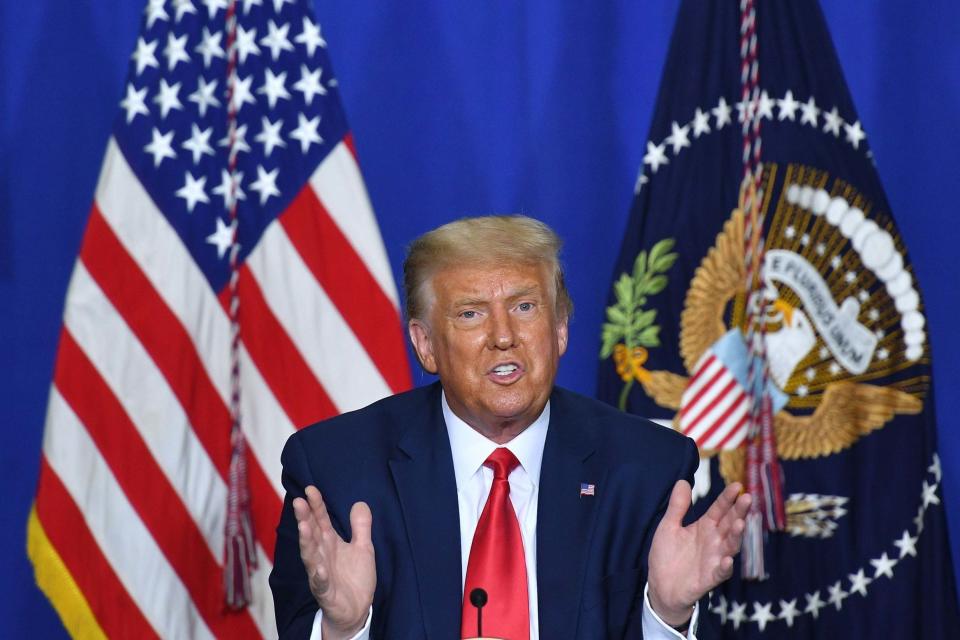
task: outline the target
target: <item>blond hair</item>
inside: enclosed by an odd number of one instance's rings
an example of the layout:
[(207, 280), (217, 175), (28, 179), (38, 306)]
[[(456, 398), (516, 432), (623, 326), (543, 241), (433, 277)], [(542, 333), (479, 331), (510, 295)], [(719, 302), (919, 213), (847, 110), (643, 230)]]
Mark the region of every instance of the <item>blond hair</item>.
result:
[(424, 319), (431, 294), (428, 284), (437, 272), (451, 265), (480, 265), (521, 264), (542, 265), (551, 270), (553, 276), (556, 312), (559, 318), (569, 318), (573, 311), (573, 304), (565, 284), (563, 271), (559, 256), (562, 241), (550, 227), (535, 219), (520, 215), (493, 215), (489, 216), (463, 218), (441, 226), (418, 237), (410, 245), (403, 266), (403, 282), (406, 299), (406, 319)]

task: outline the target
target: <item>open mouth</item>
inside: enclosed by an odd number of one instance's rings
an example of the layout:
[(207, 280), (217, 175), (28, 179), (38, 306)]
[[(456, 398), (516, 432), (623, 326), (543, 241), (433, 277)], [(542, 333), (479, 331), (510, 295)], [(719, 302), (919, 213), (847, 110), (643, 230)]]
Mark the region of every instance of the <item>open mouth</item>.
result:
[(508, 382), (520, 377), (523, 371), (519, 364), (512, 362), (498, 364), (489, 371), (489, 377), (498, 382)]

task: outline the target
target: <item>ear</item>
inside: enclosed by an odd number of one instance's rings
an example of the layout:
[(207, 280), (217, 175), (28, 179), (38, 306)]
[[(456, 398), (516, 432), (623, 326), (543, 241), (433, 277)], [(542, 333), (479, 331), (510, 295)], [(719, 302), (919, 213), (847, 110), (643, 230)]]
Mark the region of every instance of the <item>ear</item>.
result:
[(422, 368), (428, 373), (433, 374), (437, 374), (437, 366), (434, 354), (429, 327), (423, 322), (416, 319), (408, 321), (408, 332), (410, 339)]
[(565, 315), (559, 319), (556, 330), (557, 331), (558, 349), (558, 353), (562, 356), (566, 350), (568, 342), (568, 329), (569, 317)]

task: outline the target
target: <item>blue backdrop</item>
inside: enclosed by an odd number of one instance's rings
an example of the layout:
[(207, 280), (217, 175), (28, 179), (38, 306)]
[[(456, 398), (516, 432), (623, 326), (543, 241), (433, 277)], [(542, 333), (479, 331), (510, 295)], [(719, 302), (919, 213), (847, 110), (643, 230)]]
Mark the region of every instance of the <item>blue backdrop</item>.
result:
[[(523, 212), (546, 220), (568, 240), (565, 256), (577, 309), (570, 348), (561, 366), (560, 383), (590, 395), (595, 390), (599, 328), (676, 10), (676, 2), (470, 2), (443, 0), (408, 2), (325, 0), (317, 6), (374, 206), (396, 274), (406, 245), (417, 234), (461, 214)], [(65, 632), (35, 586), (25, 552), (25, 524), (36, 480), (44, 415), (66, 287), (92, 199), (102, 157), (119, 101), (144, 2), (0, 2), (0, 301), (0, 394), (0, 462), (5, 478), (0, 523), (0, 637), (59, 637)], [(940, 440), (955, 562), (960, 556), (960, 387), (960, 335), (953, 329), (960, 309), (960, 277), (955, 266), (960, 237), (954, 190), (960, 176), (960, 45), (956, 38), (960, 7), (956, 2), (906, 3), (895, 0), (824, 0), (824, 11), (890, 201), (913, 260), (925, 300), (933, 351)]]

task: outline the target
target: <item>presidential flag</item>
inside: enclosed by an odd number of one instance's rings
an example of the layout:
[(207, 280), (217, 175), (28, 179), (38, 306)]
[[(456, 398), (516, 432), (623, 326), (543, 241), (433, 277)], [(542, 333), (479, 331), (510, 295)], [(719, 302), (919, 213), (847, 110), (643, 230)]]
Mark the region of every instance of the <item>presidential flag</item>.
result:
[(301, 426), (358, 407), (410, 386), (395, 285), (357, 162), (322, 31), (307, 0), (151, 0), (147, 5), (67, 297), (45, 428), (39, 483), (28, 526), (28, 550), (38, 582), (74, 636), (233, 638), (275, 636), (273, 608), (267, 581), (282, 498), (280, 452), (286, 438)]
[[(747, 397), (763, 380), (768, 388), (752, 395), (768, 402), (772, 414), (769, 442), (779, 472), (758, 476), (765, 490), (772, 479), (780, 482), (784, 527), (777, 532), (772, 516), (757, 548), (763, 579), (744, 579), (738, 557), (733, 578), (712, 593), (701, 623), (727, 638), (955, 638), (960, 622), (944, 517), (925, 309), (908, 251), (883, 192), (866, 134), (849, 93), (817, 2), (683, 2), (680, 8), (614, 280), (601, 343), (600, 395), (628, 411), (664, 421), (696, 439), (701, 449), (694, 508), (702, 511), (726, 484), (749, 479)], [(760, 350), (751, 348), (751, 335), (759, 336)]]

